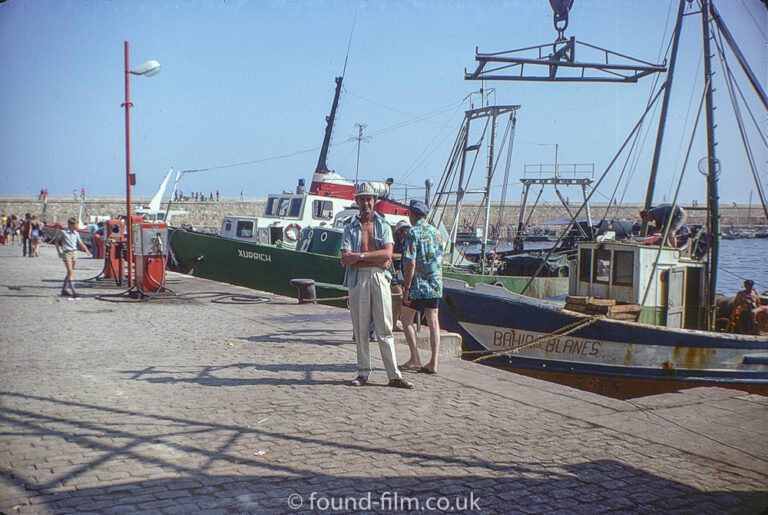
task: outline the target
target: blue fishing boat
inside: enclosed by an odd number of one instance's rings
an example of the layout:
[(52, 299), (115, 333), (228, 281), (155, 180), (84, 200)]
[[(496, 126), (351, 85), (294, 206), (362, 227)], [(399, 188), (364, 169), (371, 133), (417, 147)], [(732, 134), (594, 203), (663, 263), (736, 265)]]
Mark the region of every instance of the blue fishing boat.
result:
[[(442, 327), (462, 335), (465, 356), (500, 368), (619, 398), (628, 398), (704, 385), (730, 387), (768, 396), (768, 335), (755, 330), (754, 334), (737, 334), (723, 331), (736, 325), (731, 314), (718, 312), (716, 290), (720, 230), (717, 187), (721, 166), (715, 154), (710, 55), (716, 50), (709, 47), (711, 40), (717, 41), (719, 53), (727, 41), (764, 108), (768, 111), (768, 100), (711, 1), (702, 0), (697, 14), (703, 17), (704, 86), (698, 113), (706, 113), (707, 157), (701, 160), (699, 170), (706, 177), (708, 196), (708, 227), (691, 236), (683, 248), (667, 246), (667, 235), (618, 241), (605, 236), (597, 241), (581, 241), (569, 262), (569, 295), (565, 301), (539, 300), (510, 292), (502, 288), (479, 284), (471, 287), (464, 283), (446, 280), (440, 314)], [(558, 51), (537, 59), (519, 58), (513, 53), (477, 54), (478, 68), (466, 78), (482, 80), (578, 80), (587, 76), (590, 65), (574, 61), (574, 39), (566, 40), (556, 22), (560, 38), (552, 47)], [(646, 210), (651, 206), (680, 33), (682, 29), (687, 1), (680, 0), (668, 68), (644, 63), (613, 66), (607, 63), (592, 66), (600, 72), (608, 72), (611, 80), (633, 82), (645, 75), (666, 71), (666, 79), (647, 107), (662, 98), (656, 144), (646, 198)], [(538, 78), (523, 76), (523, 66), (544, 65), (548, 73)], [(556, 19), (567, 19), (568, 2), (552, 3)], [(582, 70), (568, 77), (559, 77), (559, 68)], [(502, 76), (499, 70), (520, 69), (518, 75)], [(590, 198), (572, 216), (570, 224), (575, 223)], [(768, 220), (765, 197), (758, 183), (764, 211)], [(491, 64), (499, 64), (490, 75), (485, 72)], [(636, 125), (622, 149), (638, 129)], [(710, 38), (710, 30), (718, 36)]]

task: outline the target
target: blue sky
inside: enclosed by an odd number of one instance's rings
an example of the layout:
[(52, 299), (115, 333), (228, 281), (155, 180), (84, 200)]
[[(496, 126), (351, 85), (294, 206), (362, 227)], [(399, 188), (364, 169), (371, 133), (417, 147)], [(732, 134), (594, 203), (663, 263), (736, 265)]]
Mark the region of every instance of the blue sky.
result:
[[(355, 177), (357, 145), (348, 139), (357, 134), (356, 123), (366, 124), (360, 158), (359, 177), (376, 180), (393, 177), (396, 182), (421, 188), (425, 179), (439, 180), (471, 94), (482, 83), (463, 80), (464, 69), (474, 70), (474, 51), (493, 52), (549, 43), (556, 37), (547, 0), (374, 0), (363, 2), (329, 0), (283, 1), (79, 0), (7, 0), (0, 9), (0, 192), (34, 194), (44, 187), (52, 194), (67, 194), (83, 186), (91, 194), (125, 195), (123, 41), (130, 41), (131, 68), (151, 58), (162, 63), (162, 72), (152, 78), (131, 78), (131, 156), (137, 179), (134, 195), (152, 195), (167, 169), (212, 169), (184, 176), (178, 187), (185, 191), (221, 191), (224, 196), (262, 196), (294, 187), (299, 178), (312, 179), (334, 90), (334, 77), (341, 75), (354, 22), (341, 105), (328, 160), (329, 167), (348, 177)], [(525, 164), (552, 164), (557, 143), (559, 163), (594, 163), (597, 172), (603, 171), (641, 112), (653, 81), (646, 79), (634, 85), (501, 82), (484, 84), (495, 91), (496, 104), (520, 104), (511, 166), (509, 199), (519, 199), (521, 189), (518, 180)], [(673, 0), (575, 0), (566, 36), (648, 61), (658, 62), (677, 3)], [(768, 89), (767, 10), (759, 0), (730, 0), (716, 3), (762, 83)], [(746, 203), (754, 184), (738, 151), (742, 145), (733, 124), (725, 116), (731, 109), (722, 104), (717, 112), (722, 201)], [(670, 198), (688, 139), (672, 129), (693, 118), (700, 90), (681, 82), (675, 91), (685, 102), (670, 112), (671, 137), (655, 199)], [(701, 75), (699, 21), (690, 20), (682, 51), (679, 73)], [(681, 200), (704, 199), (705, 185), (695, 168), (704, 151), (695, 148), (685, 176)], [(644, 167), (620, 191), (625, 201), (643, 201), (648, 167)], [(604, 200), (610, 194), (617, 175), (613, 172), (594, 200)], [(762, 179), (766, 183), (766, 155), (763, 149), (756, 156)], [(756, 118), (765, 132), (766, 117), (752, 100)], [(652, 150), (652, 134), (645, 145)]]

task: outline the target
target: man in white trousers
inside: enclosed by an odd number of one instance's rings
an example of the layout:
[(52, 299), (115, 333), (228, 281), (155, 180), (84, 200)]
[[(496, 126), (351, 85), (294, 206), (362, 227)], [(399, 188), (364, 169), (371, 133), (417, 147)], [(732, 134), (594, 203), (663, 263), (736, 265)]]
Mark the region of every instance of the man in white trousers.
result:
[(350, 310), (357, 349), (358, 372), (351, 384), (355, 386), (367, 385), (371, 371), (369, 332), (370, 321), (373, 319), (380, 350), (388, 378), (388, 386), (411, 389), (413, 384), (404, 380), (398, 369), (392, 331), (393, 327), (389, 271), (394, 241), (389, 224), (374, 211), (376, 196), (374, 188), (370, 183), (362, 183), (356, 188), (355, 199), (359, 209), (359, 216), (345, 227), (341, 248), (341, 264), (346, 267), (344, 284), (349, 290)]

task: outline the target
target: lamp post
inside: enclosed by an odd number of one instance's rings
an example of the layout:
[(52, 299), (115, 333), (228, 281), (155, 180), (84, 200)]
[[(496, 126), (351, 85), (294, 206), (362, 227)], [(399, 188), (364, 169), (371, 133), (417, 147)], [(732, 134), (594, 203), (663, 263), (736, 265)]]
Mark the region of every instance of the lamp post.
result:
[(129, 86), (131, 74), (135, 75), (152, 76), (160, 72), (161, 66), (157, 61), (151, 60), (144, 63), (134, 70), (130, 70), (129, 65), (129, 42), (125, 40), (124, 45), (125, 69), (124, 73), (125, 87), (125, 101), (122, 105), (125, 109), (125, 136), (126, 158), (126, 206), (127, 258), (128, 287), (132, 287), (132, 267), (133, 263), (132, 246), (132, 229), (131, 186), (135, 184), (135, 174), (131, 174), (130, 147), (130, 109), (133, 105), (130, 101), (130, 93)]

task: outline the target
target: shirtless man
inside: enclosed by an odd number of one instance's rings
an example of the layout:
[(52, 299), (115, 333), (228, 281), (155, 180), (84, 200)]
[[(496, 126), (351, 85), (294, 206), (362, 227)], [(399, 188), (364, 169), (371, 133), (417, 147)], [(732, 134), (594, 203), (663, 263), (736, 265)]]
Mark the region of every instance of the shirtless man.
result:
[(758, 293), (754, 288), (754, 281), (747, 279), (744, 283), (744, 290), (739, 291), (735, 298), (735, 306), (742, 304), (746, 304), (746, 308), (751, 314), (751, 331), (757, 334), (768, 332), (768, 306), (761, 306)]
[(393, 242), (392, 232), (388, 223), (373, 210), (376, 199), (375, 190), (371, 184), (365, 183), (357, 187), (355, 197), (359, 210), (359, 216), (345, 227), (341, 248), (341, 264), (346, 267), (344, 283), (349, 289), (349, 302), (357, 350), (358, 371), (357, 376), (352, 382), (353, 387), (367, 384), (371, 370), (369, 330), (371, 318), (374, 323), (380, 350), (389, 381), (388, 386), (412, 389), (413, 384), (404, 380), (398, 369), (392, 332), (393, 326), (390, 287), (390, 279), (387, 270), (391, 265)]

